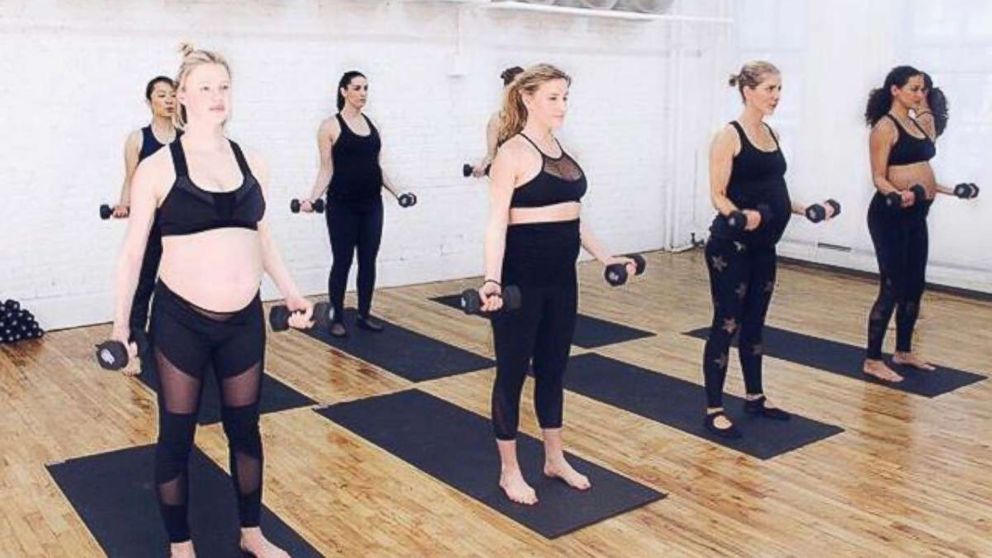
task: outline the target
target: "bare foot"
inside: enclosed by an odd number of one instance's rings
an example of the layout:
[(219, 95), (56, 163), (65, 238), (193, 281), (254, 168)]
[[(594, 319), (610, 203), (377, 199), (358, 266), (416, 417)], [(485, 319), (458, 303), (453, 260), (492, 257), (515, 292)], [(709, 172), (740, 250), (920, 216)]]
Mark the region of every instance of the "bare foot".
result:
[(893, 361), (897, 364), (909, 366), (919, 369), (929, 371), (934, 371), (936, 368), (924, 359), (912, 353), (900, 352), (896, 352), (893, 356)]
[(141, 374), (141, 367), (137, 365), (130, 363), (121, 370), (121, 374), (127, 377), (133, 377), (137, 376)]
[(553, 461), (546, 461), (544, 468), (544, 474), (549, 477), (560, 479), (573, 488), (580, 490), (587, 490), (592, 486), (589, 480), (586, 476), (579, 473), (563, 458), (559, 460)]
[(179, 543), (174, 543), (170, 544), (170, 558), (195, 558), (195, 551), (191, 540), (190, 540)]
[(251, 528), (242, 528), (240, 546), (243, 551), (252, 555), (256, 558), (289, 558), (289, 554), (276, 546), (266, 539), (258, 526)]
[(887, 382), (897, 383), (902, 381), (903, 377), (894, 371), (883, 362), (885, 361), (866, 359), (863, 365), (863, 373), (867, 375), (873, 376)]
[(527, 505), (535, 505), (538, 501), (536, 493), (532, 487), (527, 484), (518, 468), (513, 470), (504, 470), (501, 474), (499, 485), (504, 491), (509, 499), (514, 502)]

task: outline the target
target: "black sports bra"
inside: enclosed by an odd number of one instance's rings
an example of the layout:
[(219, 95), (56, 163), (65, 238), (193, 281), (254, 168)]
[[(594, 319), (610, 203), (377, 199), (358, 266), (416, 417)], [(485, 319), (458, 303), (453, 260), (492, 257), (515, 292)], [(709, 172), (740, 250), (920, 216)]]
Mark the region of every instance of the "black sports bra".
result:
[(914, 125), (923, 133), (924, 138), (918, 138), (908, 133), (899, 121), (890, 114), (884, 115), (892, 120), (896, 125), (899, 131), (897, 141), (891, 148), (888, 159), (888, 165), (906, 165), (928, 161), (936, 155), (936, 147), (934, 143), (922, 128), (913, 120)]
[(528, 141), (542, 156), (542, 168), (536, 176), (526, 183), (515, 188), (511, 200), (510, 207), (542, 207), (567, 202), (579, 202), (587, 190), (587, 183), (584, 173), (578, 163), (564, 151), (559, 143), (555, 140), (562, 153), (558, 158), (553, 158), (545, 154), (529, 137), (522, 133), (520, 135)]
[(204, 190), (193, 183), (189, 176), (187, 164), (181, 142), (177, 139), (169, 145), (173, 160), (176, 177), (174, 184), (159, 208), (157, 217), (162, 236), (186, 235), (219, 228), (234, 227), (255, 230), (265, 211), (265, 204), (260, 185), (251, 172), (243, 153), (236, 143), (229, 140), (244, 181), (237, 189), (227, 192), (213, 192)]

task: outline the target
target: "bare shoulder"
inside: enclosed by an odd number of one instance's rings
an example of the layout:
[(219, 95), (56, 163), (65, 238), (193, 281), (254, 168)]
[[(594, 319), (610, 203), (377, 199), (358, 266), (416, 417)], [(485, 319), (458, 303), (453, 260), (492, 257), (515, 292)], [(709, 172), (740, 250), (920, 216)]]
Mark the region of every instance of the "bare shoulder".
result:
[(161, 196), (168, 190), (175, 178), (175, 172), (171, 150), (163, 147), (140, 162), (137, 167), (133, 178), (132, 185), (136, 184), (145, 185)]
[(898, 133), (895, 125), (890, 118), (882, 117), (872, 126), (871, 131), (872, 135), (880, 135), (884, 137), (895, 137)]
[(730, 124), (726, 124), (715, 132), (712, 142), (712, 148), (715, 149), (729, 150), (736, 153), (741, 147), (740, 137), (736, 129)]

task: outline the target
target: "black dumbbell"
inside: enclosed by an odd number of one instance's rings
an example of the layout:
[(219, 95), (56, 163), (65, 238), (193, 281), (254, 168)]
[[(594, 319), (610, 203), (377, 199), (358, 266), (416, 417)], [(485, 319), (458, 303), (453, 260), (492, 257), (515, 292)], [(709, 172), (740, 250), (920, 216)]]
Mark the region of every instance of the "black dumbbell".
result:
[(926, 200), (926, 190), (924, 186), (920, 184), (914, 184), (909, 190), (914, 194), (915, 200), (915, 204), (920, 204)]
[[(811, 222), (816, 223), (823, 221), (826, 217), (826, 207), (822, 204), (814, 204), (806, 207), (805, 215)], [(829, 199), (824, 203), (833, 209), (833, 218), (840, 214), (840, 204), (833, 199)]]
[(415, 206), (417, 202), (417, 198), (415, 194), (411, 193), (404, 193), (397, 197), (399, 205), (404, 208)]
[(956, 185), (953, 191), (953, 194), (960, 199), (970, 199), (978, 196), (979, 190), (977, 186), (973, 183), (961, 183)]
[[(477, 289), (467, 289), (462, 292), (460, 299), (461, 308), (465, 314), (484, 315), (488, 315), (492, 313), (481, 311), (482, 299)], [(501, 294), (503, 301), (503, 305), (499, 311), (512, 311), (518, 309), (521, 304), (521, 294), (519, 288), (514, 285), (507, 285), (501, 289)]]
[(21, 308), (20, 304), (17, 300), (9, 299), (4, 302), (4, 307), (9, 310), (15, 312), (19, 311)]
[[(289, 319), (294, 312), (290, 311), (286, 305), (277, 305), (272, 307), (269, 314), (269, 323), (273, 331), (279, 332), (284, 331), (290, 328)], [(331, 306), (326, 302), (319, 302), (313, 305), (313, 313), (312, 318), (314, 322), (314, 327), (324, 329), (329, 329), (331, 321)]]
[(129, 353), (127, 347), (121, 342), (114, 340), (108, 340), (96, 346), (96, 357), (97, 361), (102, 368), (106, 370), (120, 370), (126, 367), (129, 361)]
[(743, 211), (735, 210), (724, 217), (726, 223), (730, 229), (737, 231), (744, 231), (747, 223), (747, 218)]
[(99, 206), (100, 218), (103, 220), (111, 219), (110, 218), (113, 214), (113, 208), (107, 204), (103, 204)]
[[(626, 264), (616, 263), (607, 266), (604, 271), (604, 277), (611, 286), (619, 286), (624, 284), (628, 279), (628, 273), (626, 268)], [(628, 254), (623, 257), (628, 257), (635, 261), (635, 274), (639, 275), (643, 273), (646, 267), (646, 262), (640, 254)]]
[(898, 191), (892, 191), (885, 195), (885, 204), (887, 208), (894, 209), (898, 209), (902, 207), (902, 194)]
[[(315, 212), (319, 213), (323, 213), (325, 210), (325, 203), (323, 199), (317, 199), (311, 203), (312, 208)], [(290, 209), (292, 213), (299, 213), (301, 209), (301, 201), (298, 199), (291, 199)]]
[[(474, 168), (471, 164), (463, 164), (462, 170), (463, 176), (467, 178), (472, 176)], [(486, 177), (490, 174), (491, 164), (488, 164), (485, 168), (483, 173)]]

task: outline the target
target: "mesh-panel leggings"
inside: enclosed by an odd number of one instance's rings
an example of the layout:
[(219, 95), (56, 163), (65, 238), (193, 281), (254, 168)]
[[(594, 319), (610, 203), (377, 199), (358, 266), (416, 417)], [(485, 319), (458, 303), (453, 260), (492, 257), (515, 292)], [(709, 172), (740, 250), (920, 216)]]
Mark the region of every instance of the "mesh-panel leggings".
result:
[(577, 302), (576, 261), (579, 249), (579, 220), (574, 221), (516, 225), (508, 227), (502, 275), (504, 285), (516, 285), (520, 288), (522, 301), (519, 310), (497, 314), (492, 320), (497, 369), (492, 395), (492, 421), (495, 435), (498, 440), (514, 440), (518, 430), (521, 393), (529, 366), (533, 371), (535, 382), (534, 402), (539, 425), (545, 429), (562, 427), (563, 416), (563, 379), (568, 360), (576, 322)]
[(906, 209), (893, 210), (885, 207), (884, 197), (877, 193), (868, 208), (868, 227), (874, 245), (879, 268), (880, 283), (878, 295), (869, 314), (866, 351), (868, 359), (881, 359), (883, 342), (892, 314), (896, 313), (896, 351), (910, 352), (914, 328), (918, 317), (926, 280), (925, 274), (928, 257), (928, 231), (926, 219), (932, 200)]
[(155, 485), (161, 513), (171, 542), (182, 542), (190, 538), (187, 516), (188, 488), (188, 458), (192, 448), (203, 381), (207, 370), (213, 369), (221, 396), (223, 426), (229, 442), (230, 466), (242, 527), (258, 527), (261, 504), (263, 455), (259, 427), (259, 401), (263, 370), (265, 330), (260, 299), (257, 295), (244, 309), (234, 312), (215, 312), (200, 308), (181, 298), (160, 281), (156, 286), (152, 313), (151, 334), (158, 378), (159, 432), (155, 460)]

